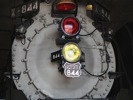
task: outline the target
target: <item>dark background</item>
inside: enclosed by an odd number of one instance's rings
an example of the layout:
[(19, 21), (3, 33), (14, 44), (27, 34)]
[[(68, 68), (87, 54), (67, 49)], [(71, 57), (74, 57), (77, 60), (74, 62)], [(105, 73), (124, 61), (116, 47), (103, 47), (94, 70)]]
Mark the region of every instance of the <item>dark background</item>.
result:
[[(99, 0), (103, 6), (104, 6), (110, 10), (111, 12), (111, 26), (114, 30), (115, 34), (115, 36), (114, 36), (118, 44), (123, 61), (124, 64), (127, 72), (132, 85), (133, 85), (133, 77), (132, 79), (133, 73), (133, 34), (133, 0)], [(2, 75), (2, 71), (5, 70), (7, 70), (7, 67), (11, 68), (11, 59), (10, 54), (11, 56), (11, 51), (12, 39), (14, 30), (15, 20), (10, 19), (10, 8), (20, 4), (24, 2), (22, 1), (29, 1), (27, 0), (0, 0), (0, 75)], [(131, 88), (124, 76), (123, 79), (126, 82), (124, 83), (122, 88), (131, 89)], [(120, 91), (116, 89), (117, 87), (117, 86), (114, 86), (115, 89), (113, 91), (119, 92), (117, 91)]]

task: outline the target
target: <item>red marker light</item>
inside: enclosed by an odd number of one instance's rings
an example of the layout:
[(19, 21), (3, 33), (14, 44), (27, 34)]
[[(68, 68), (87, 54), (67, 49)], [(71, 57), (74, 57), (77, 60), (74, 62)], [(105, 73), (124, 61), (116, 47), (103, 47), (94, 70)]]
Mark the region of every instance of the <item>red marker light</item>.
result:
[(56, 9), (62, 11), (68, 11), (72, 10), (76, 8), (76, 5), (75, 4), (70, 2), (71, 3), (60, 2), (62, 3), (58, 3), (56, 6)]
[(72, 36), (76, 34), (78, 32), (79, 28), (79, 22), (78, 24), (77, 20), (74, 19), (70, 17), (65, 19), (64, 18), (63, 24), (63, 28), (66, 33)]
[(77, 14), (78, 8), (78, 4), (77, 0), (53, 0), (54, 2), (52, 4), (52, 8), (51, 13), (52, 17), (65, 17), (69, 15), (74, 16), (78, 15)]
[(73, 17), (64, 17), (66, 18), (62, 19), (61, 24), (61, 30), (64, 34), (65, 36), (69, 37), (73, 37), (78, 35), (81, 29), (81, 26), (77, 18)]

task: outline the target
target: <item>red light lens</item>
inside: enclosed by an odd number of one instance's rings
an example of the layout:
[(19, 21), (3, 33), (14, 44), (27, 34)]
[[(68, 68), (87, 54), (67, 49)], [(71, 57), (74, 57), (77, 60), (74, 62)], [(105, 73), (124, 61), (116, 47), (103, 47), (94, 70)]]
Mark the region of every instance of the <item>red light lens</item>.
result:
[(62, 11), (68, 11), (72, 10), (76, 8), (76, 5), (72, 3), (60, 3), (56, 5), (56, 9)]
[(73, 36), (73, 35), (77, 34), (77, 33), (79, 29), (79, 25), (78, 21), (73, 18), (66, 18), (65, 20), (64, 18), (63, 24), (63, 28), (65, 32), (69, 35)]

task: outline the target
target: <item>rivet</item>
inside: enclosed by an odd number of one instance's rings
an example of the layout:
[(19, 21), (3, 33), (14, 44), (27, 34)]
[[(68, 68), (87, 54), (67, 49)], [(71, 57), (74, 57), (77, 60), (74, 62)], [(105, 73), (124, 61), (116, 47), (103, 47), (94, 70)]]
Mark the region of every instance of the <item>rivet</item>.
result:
[(29, 72), (29, 70), (27, 70), (23, 72), (25, 74)]
[(33, 96), (29, 95), (29, 99), (31, 100), (31, 97)]
[(34, 81), (29, 81), (28, 85), (31, 85), (33, 82)]
[(111, 63), (114, 63), (112, 60)]
[(42, 22), (42, 19), (39, 19), (39, 22)]
[(38, 95), (39, 94), (36, 90), (35, 94)]
[(58, 19), (54, 19), (53, 22), (55, 25), (58, 23)]
[(110, 45), (109, 47), (108, 45), (108, 49), (111, 49)]
[(92, 88), (97, 91), (99, 89), (95, 86)]
[(105, 63), (105, 60), (102, 59), (102, 63)]
[(91, 23), (91, 19), (88, 19), (88, 22)]
[(96, 45), (92, 45), (92, 48), (95, 49), (98, 47)]
[(85, 21), (81, 21), (81, 24), (86, 24), (86, 22)]
[(29, 49), (27, 48), (22, 49), (25, 51), (29, 51)]
[(82, 24), (82, 21), (79, 22)]
[(30, 36), (29, 38), (26, 39), (29, 40), (31, 43), (32, 39)]
[(90, 97), (90, 94), (88, 93), (85, 95), (88, 97)]
[(112, 33), (111, 29), (110, 31), (108, 31), (109, 34), (113, 34)]
[(38, 34), (39, 34), (39, 30), (35, 29), (34, 31)]
[(113, 68), (114, 68), (114, 66), (110, 66)]
[(103, 78), (99, 77), (99, 81), (103, 81)]
[(76, 39), (79, 39), (79, 36), (76, 36)]
[(41, 18), (44, 16), (40, 15), (38, 16)]
[(38, 89), (35, 94), (37, 94), (35, 95), (39, 94), (40, 90), (41, 89)]
[(12, 63), (12, 67), (15, 67), (15, 65), (16, 64)]
[(15, 57), (15, 54), (12, 54), (12, 57)]
[(98, 46), (102, 46), (102, 45), (99, 41), (97, 44)]
[(103, 50), (102, 52), (101, 50), (100, 55), (103, 56), (104, 54)]
[(19, 87), (21, 87), (20, 83), (18, 86)]
[(82, 27), (83, 30), (86, 31), (86, 27)]
[(86, 18), (82, 17), (82, 20), (85, 21), (85, 19)]
[(112, 58), (114, 57), (110, 55), (110, 58)]
[(15, 60), (14, 56), (12, 59), (13, 63)]
[(16, 51), (15, 47), (13, 50), (14, 51)]
[(42, 25), (46, 28), (49, 27), (45, 24)]
[(13, 72), (16, 72), (15, 68), (14, 70), (13, 68)]
[(22, 62), (27, 62), (29, 60), (27, 59), (22, 59)]
[(62, 39), (65, 39), (65, 37), (66, 36), (62, 35)]
[(38, 20), (37, 16), (36, 18), (35, 16), (35, 20)]

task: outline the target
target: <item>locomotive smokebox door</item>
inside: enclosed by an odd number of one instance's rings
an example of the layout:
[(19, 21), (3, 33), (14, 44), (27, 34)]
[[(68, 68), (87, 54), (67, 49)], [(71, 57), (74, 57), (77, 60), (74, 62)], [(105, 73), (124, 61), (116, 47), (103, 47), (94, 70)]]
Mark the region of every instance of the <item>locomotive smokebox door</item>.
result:
[[(32, 10), (28, 9), (25, 13), (23, 12), (21, 17), (31, 19), (33, 20), (33, 23), (28, 27), (24, 33), (25, 37), (25, 44), (23, 44), (15, 38), (12, 47), (12, 65), (13, 73), (21, 73), (19, 79), (13, 80), (17, 89), (23, 91), (28, 100), (36, 100), (49, 98), (52, 99), (69, 99), (67, 98), (76, 99), (89, 99), (90, 97), (95, 98), (106, 98), (110, 91), (112, 87), (114, 79), (109, 79), (108, 72), (116, 72), (116, 64), (114, 50), (111, 43), (109, 41), (105, 41), (102, 36), (102, 32), (96, 29), (92, 24), (93, 20), (86, 15), (86, 5), (81, 4), (76, 0), (58, 0), (47, 2), (45, 1), (38, 4), (37, 0), (33, 0), (30, 2), (32, 5)], [(37, 15), (31, 17), (25, 17), (28, 13), (38, 11)], [(12, 18), (20, 17), (21, 16), (16, 16), (12, 8)], [(60, 26), (62, 21), (62, 30), (60, 30), (61, 26)], [(25, 5), (22, 4), (23, 10)], [(27, 2), (26, 7), (29, 5)]]

